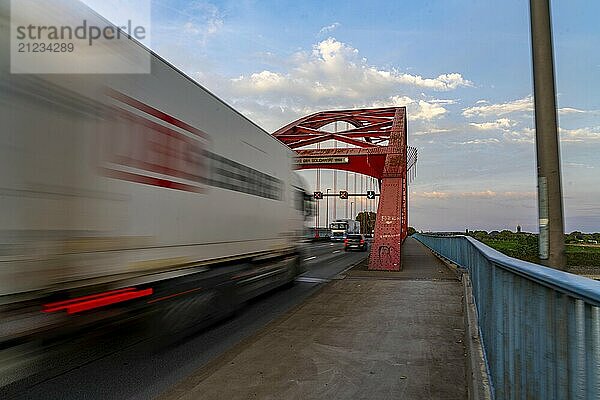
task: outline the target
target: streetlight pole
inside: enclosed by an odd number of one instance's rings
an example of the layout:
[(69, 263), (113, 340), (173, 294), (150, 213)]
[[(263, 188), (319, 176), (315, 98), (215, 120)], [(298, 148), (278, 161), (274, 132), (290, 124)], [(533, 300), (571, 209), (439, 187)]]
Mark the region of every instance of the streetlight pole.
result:
[(565, 269), (566, 263), (564, 248), (564, 226), (560, 167), (559, 138), (557, 127), (557, 119), (555, 89), (551, 24), (549, 0), (530, 0), (534, 93), (535, 107), (536, 145), (538, 185), (539, 239), (539, 256), (543, 264), (558, 269)]
[[(329, 211), (328, 202), (329, 196), (326, 196), (326, 231), (329, 230)], [(329, 194), (330, 188), (327, 188), (326, 191), (327, 195)]]

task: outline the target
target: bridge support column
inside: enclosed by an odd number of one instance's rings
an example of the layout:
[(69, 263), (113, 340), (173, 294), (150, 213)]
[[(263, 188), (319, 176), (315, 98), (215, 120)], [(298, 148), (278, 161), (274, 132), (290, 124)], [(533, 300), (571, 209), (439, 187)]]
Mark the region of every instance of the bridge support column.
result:
[(386, 270), (397, 271), (402, 269), (401, 262), (401, 246), (407, 234), (407, 170), (406, 166), (407, 158), (407, 135), (405, 115), (397, 111), (391, 131), (388, 149), (391, 150), (386, 156), (381, 187), (381, 192), (379, 206), (377, 212), (377, 221), (375, 227), (375, 235), (371, 250), (369, 265), (369, 270)]
[(402, 233), (402, 207), (402, 192), (405, 180), (401, 177), (392, 177), (388, 178), (384, 178), (381, 187), (381, 193), (379, 205), (377, 211), (377, 221), (375, 227), (375, 237), (372, 245), (369, 266), (369, 270), (389, 270), (396, 271), (401, 270), (401, 245), (403, 240)]

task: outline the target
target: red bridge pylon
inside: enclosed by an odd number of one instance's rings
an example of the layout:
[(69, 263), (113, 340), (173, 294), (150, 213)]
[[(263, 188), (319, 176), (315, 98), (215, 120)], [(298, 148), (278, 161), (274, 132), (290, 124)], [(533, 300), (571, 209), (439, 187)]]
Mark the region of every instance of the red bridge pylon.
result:
[[(291, 123), (275, 132), (273, 136), (295, 150), (298, 156), (296, 162), (298, 169), (314, 169), (319, 168), (351, 171), (371, 176), (379, 180), (380, 194), (374, 238), (369, 265), (369, 270), (401, 270), (401, 246), (408, 233), (408, 179), (413, 177), (417, 159), (417, 152), (415, 148), (407, 146), (406, 107), (391, 107), (388, 108), (344, 110), (319, 112), (305, 117)], [(348, 148), (302, 149), (299, 148), (323, 142), (328, 140), (334, 140), (346, 143), (355, 147)], [(324, 126), (341, 121), (349, 123), (353, 128), (334, 133), (320, 130)]]

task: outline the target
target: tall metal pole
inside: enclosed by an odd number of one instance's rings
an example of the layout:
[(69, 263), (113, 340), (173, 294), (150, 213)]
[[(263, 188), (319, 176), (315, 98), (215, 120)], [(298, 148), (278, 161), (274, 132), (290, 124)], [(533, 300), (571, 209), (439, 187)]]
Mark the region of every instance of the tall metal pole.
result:
[(315, 232), (314, 236), (315, 238), (319, 238), (318, 226), (319, 212), (319, 208), (318, 201), (317, 199), (315, 210), (316, 210), (315, 215)]
[[(337, 170), (333, 170), (333, 189), (334, 193), (338, 193), (337, 190)], [(336, 197), (334, 197), (333, 202), (333, 219), (336, 220), (337, 218), (337, 206)], [(337, 120), (334, 125), (334, 131), (337, 135), (338, 129), (338, 127)], [(334, 140), (333, 144), (334, 148), (337, 148), (337, 141)]]
[(543, 264), (558, 269), (565, 269), (566, 263), (564, 248), (564, 228), (560, 166), (559, 143), (556, 106), (550, 7), (549, 0), (530, 0), (530, 7), (535, 108), (536, 142), (538, 185), (539, 239), (539, 256)]
[[(329, 228), (329, 211), (328, 202), (329, 196), (326, 196), (326, 230), (330, 229)], [(330, 188), (327, 188), (326, 190), (327, 194), (329, 194)]]
[[(364, 175), (361, 175), (360, 179), (361, 193), (361, 194), (364, 193)], [(363, 199), (364, 198), (360, 197), (360, 212), (364, 211), (364, 204)]]
[[(316, 205), (317, 205), (316, 209), (315, 218), (315, 238), (319, 238), (319, 222), (320, 205), (318, 201), (316, 201)], [(320, 169), (316, 168), (316, 177), (317, 191), (320, 191)], [(316, 148), (320, 150), (320, 143), (317, 143)]]
[[(357, 174), (355, 171), (354, 176), (354, 193), (357, 193)], [(351, 218), (352, 219), (356, 218), (354, 216), (354, 215), (351, 215)], [(352, 210), (351, 208), (351, 213), (352, 214)]]
[[(345, 171), (345, 190), (349, 191), (349, 178), (348, 171)], [(348, 219), (348, 201), (346, 201), (344, 202), (345, 206), (345, 218)], [(346, 121), (346, 132), (348, 129), (348, 124)], [(347, 142), (345, 147), (348, 148), (349, 146)]]

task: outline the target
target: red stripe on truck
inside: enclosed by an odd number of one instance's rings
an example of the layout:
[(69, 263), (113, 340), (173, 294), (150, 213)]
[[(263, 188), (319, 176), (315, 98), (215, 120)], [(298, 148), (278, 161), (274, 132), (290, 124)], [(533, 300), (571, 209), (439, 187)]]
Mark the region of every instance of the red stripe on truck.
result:
[(185, 184), (174, 181), (139, 174), (104, 168), (102, 170), (105, 176), (113, 178), (125, 180), (138, 183), (185, 191), (197, 193), (203, 193), (203, 188)]
[(52, 312), (61, 310), (72, 304), (79, 302), (93, 299), (119, 293), (134, 291), (136, 289), (132, 287), (131, 288), (127, 288), (110, 291), (81, 297), (72, 299), (49, 303), (43, 305), (43, 312)]
[(45, 304), (43, 307), (43, 312), (53, 312), (62, 310), (66, 310), (68, 314), (72, 314), (89, 310), (102, 307), (109, 305), (150, 295), (154, 292), (152, 288), (140, 290), (133, 288), (127, 288), (97, 294), (68, 300), (64, 301)]
[(176, 118), (157, 109), (129, 96), (110, 88), (107, 90), (107, 94), (111, 97), (135, 108), (173, 125), (192, 133), (205, 139), (209, 136), (204, 132), (192, 126), (187, 123)]

